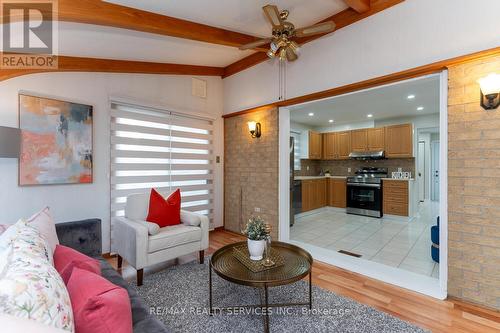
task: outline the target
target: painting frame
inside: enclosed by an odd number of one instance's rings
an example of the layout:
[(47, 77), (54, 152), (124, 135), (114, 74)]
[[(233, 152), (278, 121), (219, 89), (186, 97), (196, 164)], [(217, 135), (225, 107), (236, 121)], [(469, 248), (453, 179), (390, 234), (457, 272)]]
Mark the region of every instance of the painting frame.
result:
[[(53, 186), (68, 185), (75, 185), (94, 184), (94, 106), (88, 103), (69, 100), (65, 98), (51, 96), (25, 91), (18, 91), (18, 122), (21, 133), (20, 153), (18, 167), (18, 186), (23, 187)], [(65, 105), (70, 107), (75, 106), (86, 108), (88, 111), (89, 124), (87, 124), (88, 140), (87, 144), (89, 159), (85, 159), (86, 164), (90, 164), (85, 169), (87, 172), (83, 181), (77, 180), (73, 180), (67, 179), (63, 181), (27, 182), (25, 180), (23, 169), (25, 165), (25, 157), (22, 153), (26, 151), (27, 144), (23, 132), (31, 132), (24, 128), (23, 119), (23, 98), (31, 98), (52, 103), (60, 103), (61, 106)]]

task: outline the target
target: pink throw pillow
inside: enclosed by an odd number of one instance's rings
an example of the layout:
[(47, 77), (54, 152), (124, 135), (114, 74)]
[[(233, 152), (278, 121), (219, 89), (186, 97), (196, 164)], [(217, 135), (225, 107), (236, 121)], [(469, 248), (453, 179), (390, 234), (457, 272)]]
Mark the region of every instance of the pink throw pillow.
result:
[(61, 276), (66, 286), (74, 269), (77, 268), (83, 269), (101, 276), (100, 264), (98, 260), (89, 257), (71, 248), (61, 245), (57, 245), (54, 254), (54, 266), (58, 272)]
[(72, 305), (75, 323), (75, 332), (82, 333), (133, 333), (131, 307), (128, 292), (124, 289), (113, 284), (104, 278), (100, 276), (82, 269), (74, 268), (67, 286)]

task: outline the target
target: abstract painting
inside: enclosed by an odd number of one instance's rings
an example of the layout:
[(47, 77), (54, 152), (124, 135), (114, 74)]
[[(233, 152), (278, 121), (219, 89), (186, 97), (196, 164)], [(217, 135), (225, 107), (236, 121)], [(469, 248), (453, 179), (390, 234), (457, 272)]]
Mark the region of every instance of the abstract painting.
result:
[(93, 110), (92, 106), (53, 99), (27, 95), (19, 93), (19, 121), (22, 135), (21, 144), (21, 152), (19, 164), (19, 182), (20, 186), (39, 185), (70, 184), (93, 183), (93, 142)]

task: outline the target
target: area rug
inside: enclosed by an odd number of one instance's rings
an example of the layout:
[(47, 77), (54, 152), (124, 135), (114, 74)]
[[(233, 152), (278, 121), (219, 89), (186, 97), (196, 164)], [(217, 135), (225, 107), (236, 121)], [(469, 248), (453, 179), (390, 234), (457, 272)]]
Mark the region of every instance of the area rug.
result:
[[(263, 319), (261, 309), (250, 311), (241, 308), (230, 311), (218, 311), (217, 307), (260, 304), (263, 294), (261, 290), (256, 288), (241, 286), (228, 282), (213, 273), (213, 296), (215, 311), (213, 316), (208, 315), (208, 257), (203, 265), (194, 262), (172, 267), (160, 272), (145, 276), (143, 286), (135, 288), (150, 309), (167, 327), (176, 332), (263, 332)], [(270, 332), (351, 332), (426, 332), (426, 331), (383, 312), (318, 287), (313, 286), (313, 311), (304, 306), (270, 310)], [(308, 298), (308, 283), (303, 280), (293, 284), (269, 289), (269, 303), (306, 302)]]

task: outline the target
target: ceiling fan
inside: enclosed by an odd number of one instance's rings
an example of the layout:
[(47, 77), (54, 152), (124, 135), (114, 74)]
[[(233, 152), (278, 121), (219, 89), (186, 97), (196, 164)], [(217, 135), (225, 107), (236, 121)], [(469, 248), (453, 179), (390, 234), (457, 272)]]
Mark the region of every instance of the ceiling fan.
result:
[(296, 37), (304, 37), (331, 32), (335, 29), (336, 25), (333, 21), (327, 21), (310, 26), (298, 29), (290, 22), (287, 19), (289, 14), (288, 10), (279, 11), (276, 5), (267, 5), (262, 8), (266, 17), (272, 25), (272, 37), (258, 40), (254, 42), (243, 45), (239, 47), (240, 50), (257, 49), (264, 45), (269, 44), (269, 49), (267, 52), (268, 57), (273, 58), (278, 57), (280, 61), (288, 60), (289, 61), (295, 61), (298, 57), (298, 53), (299, 47), (298, 43), (293, 40)]

